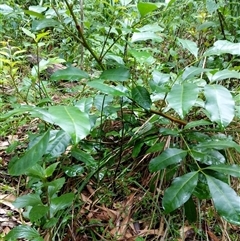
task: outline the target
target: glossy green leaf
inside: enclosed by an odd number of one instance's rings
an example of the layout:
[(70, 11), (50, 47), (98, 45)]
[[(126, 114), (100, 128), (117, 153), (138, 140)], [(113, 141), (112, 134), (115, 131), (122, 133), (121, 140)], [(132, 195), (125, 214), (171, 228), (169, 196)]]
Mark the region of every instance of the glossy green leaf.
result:
[(204, 169), (208, 169), (212, 170), (225, 174), (230, 175), (236, 177), (240, 177), (240, 166), (238, 165), (230, 165), (221, 164), (217, 165), (212, 165)]
[(42, 179), (46, 178), (45, 177), (45, 171), (43, 167), (38, 164), (35, 164), (35, 165), (27, 169), (26, 174), (27, 175), (31, 177), (36, 177)]
[(72, 203), (74, 198), (74, 194), (72, 193), (66, 193), (68, 194), (64, 194), (58, 197), (51, 199), (50, 208), (51, 216), (52, 216), (58, 211), (65, 208), (70, 206)]
[(211, 176), (206, 175), (207, 181), (210, 191), (216, 210), (220, 215), (221, 216), (229, 222), (238, 225), (240, 225), (240, 198), (232, 188), (227, 184)]
[(211, 121), (215, 122), (222, 126), (227, 126), (232, 120), (234, 116), (234, 112), (235, 104), (232, 96), (230, 92), (224, 87), (220, 85), (206, 85), (204, 89), (204, 93), (206, 100), (206, 102), (205, 107), (208, 112), (210, 116)]
[(38, 205), (34, 206), (33, 206), (29, 213), (29, 218), (31, 222), (36, 222), (40, 219), (46, 215), (49, 210), (49, 208), (47, 206), (41, 205), (36, 206)]
[(240, 55), (240, 43), (233, 43), (229, 41), (225, 40), (219, 40), (215, 42), (213, 47), (212, 47), (208, 50), (205, 52), (204, 56), (217, 55), (225, 54)]
[(193, 192), (197, 184), (198, 180), (198, 172), (191, 172), (175, 179), (170, 187), (165, 190), (163, 198), (162, 203), (166, 213), (169, 213), (181, 206), (189, 199)]
[(53, 19), (50, 18), (48, 19), (34, 20), (32, 24), (32, 27), (33, 31), (37, 31), (47, 28), (55, 27), (59, 27), (61, 26), (59, 22)]
[(207, 165), (216, 165), (225, 163), (226, 161), (225, 157), (218, 151), (217, 151), (213, 149), (208, 149), (210, 150), (191, 150), (191, 156), (196, 160)]
[(78, 81), (84, 78), (88, 79), (89, 77), (89, 76), (86, 72), (79, 69), (75, 67), (71, 66), (65, 69), (62, 69), (58, 70), (51, 75), (50, 80), (56, 81), (61, 80)]
[(150, 147), (146, 152), (146, 154), (150, 153), (159, 152), (163, 150), (165, 143), (166, 142), (159, 142), (161, 143), (157, 143)]
[(84, 172), (84, 168), (80, 165), (72, 165), (74, 166), (69, 166), (63, 167), (63, 170), (67, 176), (72, 177), (80, 176), (80, 174), (81, 174)]
[(126, 96), (126, 93), (119, 89), (115, 87), (111, 86), (108, 85), (103, 83), (102, 80), (93, 80), (95, 81), (91, 81), (87, 83), (87, 85), (94, 88), (99, 90), (103, 93), (110, 95), (117, 96)]
[(71, 151), (71, 155), (79, 161), (83, 163), (88, 167), (95, 168), (98, 164), (90, 154), (83, 151), (78, 148), (73, 148)]
[(57, 130), (55, 131), (51, 131), (50, 134), (50, 139), (46, 152), (46, 154), (49, 154), (50, 156), (55, 158), (60, 156), (61, 154), (65, 152), (67, 147), (69, 146), (71, 141), (71, 136), (70, 138), (69, 134), (62, 130)]
[(204, 120), (199, 120), (197, 121), (192, 121), (187, 124), (184, 128), (185, 129), (191, 129), (199, 126), (203, 126), (212, 125), (212, 122)]
[(204, 72), (208, 72), (209, 70), (210, 69), (205, 69), (197, 67), (191, 66), (192, 67), (187, 67), (184, 71), (182, 75), (182, 79), (184, 80), (192, 78), (199, 75)]
[(60, 126), (64, 131), (70, 135), (72, 139), (75, 144), (79, 142), (79, 141), (87, 136), (90, 132), (90, 128), (91, 128), (90, 124), (89, 117), (86, 113), (81, 112), (77, 107), (71, 106), (50, 106), (48, 112), (48, 116), (44, 118), (44, 120), (50, 123)]
[(26, 194), (28, 195), (24, 195), (17, 198), (13, 203), (13, 205), (17, 208), (23, 208), (29, 206), (42, 205), (42, 202), (40, 197), (39, 194)]
[(120, 68), (106, 70), (100, 75), (100, 79), (114, 81), (122, 81), (120, 82), (126, 81), (130, 78), (130, 74), (129, 69), (121, 67), (118, 67)]
[(184, 83), (180, 85), (176, 83), (168, 94), (166, 100), (168, 101), (169, 105), (168, 104), (169, 107), (174, 109), (179, 115), (182, 119), (187, 114), (195, 103), (197, 99), (199, 91), (199, 89), (197, 85), (190, 83)]
[(169, 148), (164, 151), (158, 156), (152, 159), (149, 164), (149, 168), (150, 172), (155, 172), (165, 168), (170, 165), (175, 164), (180, 162), (186, 157), (187, 153), (187, 151), (180, 149), (173, 148)]
[(139, 86), (137, 86), (132, 89), (132, 99), (140, 106), (147, 110), (150, 110), (152, 103), (149, 92), (148, 91), (145, 87)]
[(187, 49), (190, 53), (194, 55), (196, 59), (198, 56), (198, 49), (200, 48), (198, 48), (196, 43), (192, 41), (191, 40), (178, 38), (178, 40), (181, 44), (183, 47), (183, 48)]
[(199, 180), (196, 187), (195, 188), (193, 192), (193, 195), (197, 197), (198, 199), (202, 200), (206, 199), (210, 199), (211, 197), (211, 196), (205, 177), (203, 178), (205, 179), (203, 180), (200, 179), (204, 179), (202, 178), (200, 177), (204, 176), (200, 174), (199, 176)]
[(46, 131), (31, 148), (26, 151), (22, 157), (18, 159), (14, 159), (10, 161), (9, 166), (9, 171), (10, 175), (17, 176), (23, 174), (27, 171), (27, 169), (35, 165), (42, 157), (46, 152), (47, 147), (49, 142), (49, 131)]
[(211, 140), (203, 141), (196, 146), (202, 149), (204, 148), (209, 149), (213, 148), (217, 150), (220, 150), (229, 148), (233, 148), (237, 151), (240, 152), (240, 146), (235, 142), (231, 140), (227, 139), (214, 139), (216, 140)]
[(162, 37), (161, 37), (157, 34), (153, 32), (134, 32), (132, 36), (131, 41), (132, 43), (142, 41), (150, 40), (154, 40), (158, 42), (162, 42), (163, 41)]
[(158, 8), (157, 5), (153, 4), (154, 3), (143, 2), (139, 2), (137, 5), (138, 10), (141, 16), (142, 17), (143, 17), (149, 13), (150, 13), (157, 9)]
[(28, 225), (21, 225), (16, 227), (15, 227), (6, 235), (5, 240), (8, 241), (14, 241), (18, 239), (23, 239), (31, 241), (42, 241), (44, 240), (36, 230)]
[(212, 76), (210, 80), (212, 82), (210, 83), (222, 80), (231, 78), (240, 79), (240, 73), (237, 71), (225, 69), (226, 70), (222, 70), (217, 72)]

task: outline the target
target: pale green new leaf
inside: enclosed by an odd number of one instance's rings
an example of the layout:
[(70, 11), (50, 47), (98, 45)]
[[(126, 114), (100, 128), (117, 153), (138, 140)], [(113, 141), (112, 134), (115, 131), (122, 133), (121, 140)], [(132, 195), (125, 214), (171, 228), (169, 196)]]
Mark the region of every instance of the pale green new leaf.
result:
[(227, 184), (211, 176), (206, 176), (209, 188), (214, 204), (215, 207), (218, 213), (225, 219), (229, 222), (238, 225), (240, 225), (240, 198), (232, 188)]
[(215, 42), (213, 47), (212, 47), (208, 50), (205, 52), (204, 56), (217, 55), (225, 54), (240, 55), (240, 43), (233, 43), (229, 41), (225, 40), (219, 40)]
[(44, 28), (55, 27), (59, 27), (61, 26), (59, 22), (53, 19), (50, 18), (48, 19), (34, 20), (32, 24), (32, 28), (34, 31), (38, 31), (44, 29)]
[(143, 17), (149, 13), (152, 12), (158, 8), (157, 5), (153, 4), (154, 3), (143, 2), (139, 2), (137, 5), (138, 10), (141, 16), (142, 17)]
[(185, 203), (189, 199), (193, 192), (197, 184), (198, 180), (198, 172), (191, 172), (175, 179), (170, 187), (166, 189), (162, 202), (164, 208), (166, 213), (169, 213), (173, 211)]
[(217, 165), (212, 165), (208, 167), (205, 168), (208, 169), (209, 169), (222, 173), (236, 177), (240, 177), (240, 166), (238, 165), (230, 165), (221, 164)]
[(161, 37), (155, 33), (153, 32), (137, 32), (133, 33), (131, 40), (132, 43), (140, 41), (153, 40), (158, 41), (156, 42), (161, 42), (163, 41), (162, 37)]
[(90, 132), (91, 127), (90, 125), (89, 116), (85, 113), (80, 111), (77, 107), (71, 106), (52, 106), (50, 107), (49, 108), (49, 113), (51, 116), (53, 123), (59, 126), (71, 136), (75, 144), (79, 142), (79, 141), (87, 136)]
[(178, 38), (178, 40), (181, 44), (183, 47), (184, 48), (186, 49), (195, 56), (196, 59), (198, 56), (198, 49), (200, 48), (198, 48), (196, 43), (192, 41), (191, 40)]
[(182, 119), (187, 114), (191, 108), (195, 103), (198, 96), (199, 90), (198, 86), (194, 84), (190, 83), (184, 83), (180, 85), (176, 83), (168, 94), (166, 100), (168, 101), (169, 105), (168, 104), (169, 107), (174, 109), (179, 115)]
[(158, 156), (152, 159), (149, 164), (149, 168), (150, 172), (155, 172), (165, 168), (170, 165), (175, 164), (180, 162), (186, 157), (187, 153), (187, 151), (181, 149), (173, 148), (169, 148), (164, 151)]
[(215, 122), (222, 126), (227, 126), (232, 120), (234, 116), (234, 112), (235, 104), (232, 96), (230, 92), (224, 87), (220, 85), (206, 85), (204, 89), (204, 94), (206, 98), (206, 102), (205, 107), (208, 112), (210, 116), (211, 121)]
[(237, 71), (225, 69), (226, 70), (219, 71), (214, 74), (211, 78), (211, 80), (210, 78), (211, 83), (222, 80), (231, 78), (240, 79), (240, 73)]
[(39, 138), (38, 139), (31, 148), (26, 151), (22, 157), (18, 159), (14, 159), (10, 161), (9, 166), (9, 171), (10, 175), (15, 175), (17, 176), (23, 174), (27, 171), (27, 169), (35, 165), (42, 157), (45, 153), (49, 142), (49, 131), (47, 131)]

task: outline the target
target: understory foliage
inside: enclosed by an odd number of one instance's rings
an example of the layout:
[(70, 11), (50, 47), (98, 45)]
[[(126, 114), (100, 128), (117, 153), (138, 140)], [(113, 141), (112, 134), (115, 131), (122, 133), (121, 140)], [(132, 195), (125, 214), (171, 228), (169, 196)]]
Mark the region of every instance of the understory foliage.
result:
[[(125, 240), (126, 230), (106, 233), (97, 220), (87, 224), (84, 211), (86, 192), (93, 188), (94, 201), (100, 206), (115, 208), (114, 203), (130, 196), (137, 212), (129, 218), (127, 224), (142, 221), (146, 211), (150, 217), (147, 226), (153, 229), (159, 224), (159, 217), (164, 217), (165, 232), (159, 235), (168, 240), (174, 240), (179, 235), (179, 229), (185, 221), (196, 226), (196, 235), (204, 237), (208, 234), (201, 232), (201, 224), (204, 211), (202, 205), (211, 209), (217, 220), (221, 218), (231, 225), (240, 225), (240, 201), (238, 180), (240, 173), (239, 119), (240, 115), (240, 66), (240, 5), (237, 1), (211, 0), (202, 1), (190, 0), (172, 0), (168, 2), (123, 0), (111, 1), (72, 0), (56, 1), (17, 1), (8, 1), (0, 6), (0, 32), (2, 36), (0, 44), (0, 93), (1, 123), (0, 136), (7, 138), (19, 135), (10, 139), (1, 161), (1, 168), (6, 168), (12, 180), (20, 179), (20, 194), (13, 203), (14, 207), (23, 210), (21, 214), (26, 223), (13, 228), (6, 236), (6, 240), (65, 240), (67, 227), (77, 220), (85, 220), (70, 229), (83, 240), (98, 240), (103, 237), (107, 240)], [(130, 240), (154, 240), (153, 235), (140, 232)], [(180, 226), (175, 229), (172, 219), (178, 220)], [(116, 219), (108, 221), (116, 226)], [(141, 193), (141, 198), (137, 198), (137, 192)]]

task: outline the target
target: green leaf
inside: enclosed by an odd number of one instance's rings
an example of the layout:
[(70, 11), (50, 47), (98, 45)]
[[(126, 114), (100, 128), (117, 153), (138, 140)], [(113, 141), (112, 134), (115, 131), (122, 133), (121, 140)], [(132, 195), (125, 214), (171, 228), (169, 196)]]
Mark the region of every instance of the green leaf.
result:
[(211, 14), (219, 8), (219, 6), (217, 2), (218, 1), (212, 0), (206, 0), (206, 6), (207, 10), (209, 13), (210, 14)]
[(54, 194), (55, 195), (58, 193), (65, 183), (65, 178), (63, 177), (61, 178), (59, 178), (54, 180), (50, 182), (45, 183), (45, 185), (43, 186), (47, 187), (48, 191), (48, 194), (51, 198)]
[(69, 166), (63, 167), (63, 170), (67, 176), (72, 177), (80, 176), (80, 174), (81, 174), (84, 172), (84, 168), (80, 165), (72, 165), (74, 166)]
[(146, 152), (146, 154), (150, 153), (159, 152), (163, 150), (165, 143), (166, 142), (159, 142), (161, 143), (157, 143), (151, 146)]
[(141, 16), (142, 17), (143, 17), (149, 13), (150, 13), (157, 9), (158, 8), (157, 5), (153, 4), (154, 3), (141, 2), (137, 4), (137, 7), (139, 12)]
[(26, 194), (28, 195), (24, 195), (17, 198), (13, 203), (13, 205), (17, 208), (23, 208), (29, 206), (43, 205), (42, 204), (42, 202), (40, 197), (39, 194)]
[(46, 178), (52, 176), (53, 172), (55, 171), (57, 166), (58, 166), (59, 162), (56, 162), (52, 164), (45, 169), (45, 176)]
[(199, 90), (198, 86), (194, 84), (190, 83), (184, 83), (180, 85), (179, 84), (175, 84), (167, 96), (167, 100), (169, 104), (169, 107), (174, 109), (179, 115), (182, 119), (187, 114), (191, 108), (195, 103), (198, 96)]
[(216, 165), (221, 164), (226, 162), (226, 160), (225, 158), (220, 152), (213, 149), (209, 149), (211, 150), (191, 150), (191, 156), (196, 160), (207, 165)]
[(75, 145), (77, 143), (82, 139), (85, 138), (90, 132), (91, 127), (90, 125), (89, 116), (85, 113), (81, 112), (77, 107), (71, 106), (50, 106), (48, 112), (49, 116), (46, 118), (44, 118), (44, 120), (50, 123), (60, 126), (64, 131), (70, 135)]
[(151, 32), (134, 32), (132, 36), (131, 41), (132, 43), (142, 41), (150, 40), (154, 40), (158, 42), (162, 42), (163, 40), (160, 36), (155, 33)]
[(75, 67), (71, 66), (65, 69), (58, 70), (51, 75), (50, 80), (51, 80), (55, 81), (60, 80), (78, 81), (84, 78), (88, 79), (89, 77), (89, 76), (86, 72), (79, 69)]
[(186, 68), (183, 73), (182, 75), (182, 79), (184, 80), (189, 79), (193, 77), (197, 76), (204, 72), (208, 72), (209, 70), (210, 69), (205, 69), (197, 67), (192, 66), (190, 67), (186, 67)]
[(49, 131), (46, 131), (39, 139), (38, 137), (38, 141), (34, 143), (34, 144), (31, 148), (27, 150), (21, 158), (17, 159), (11, 160), (9, 164), (9, 174), (15, 176), (17, 176), (25, 173), (27, 170), (29, 168), (36, 164), (42, 157), (46, 152), (47, 147), (49, 142)]
[(225, 219), (229, 222), (233, 224), (240, 225), (240, 198), (232, 188), (227, 184), (213, 177), (207, 175), (206, 177), (207, 181), (214, 204), (215, 207), (217, 212)]
[(164, 208), (166, 213), (169, 213), (176, 209), (185, 203), (189, 199), (197, 184), (198, 180), (198, 172), (191, 172), (175, 179), (170, 187), (166, 189), (162, 202)]
[(187, 218), (187, 220), (191, 223), (196, 222), (197, 220), (197, 213), (195, 204), (191, 196), (186, 203), (184, 203), (185, 214)]
[(38, 205), (34, 206), (33, 206), (29, 213), (29, 218), (31, 222), (35, 222), (37, 221), (46, 215), (49, 209), (47, 206), (41, 205), (36, 206)]
[(205, 52), (204, 56), (217, 55), (225, 54), (240, 55), (240, 43), (233, 43), (229, 41), (225, 40), (219, 40), (215, 42), (213, 47), (212, 47), (208, 50)]
[(211, 83), (222, 80), (232, 78), (240, 79), (240, 73), (237, 71), (225, 69), (226, 70), (219, 71), (214, 74), (211, 78), (211, 80), (210, 78)]
[(118, 67), (120, 68), (106, 70), (101, 74), (99, 78), (104, 80), (117, 81), (122, 81), (120, 82), (127, 81), (130, 77), (130, 73), (128, 69), (122, 67)]
[(28, 29), (22, 27), (22, 31), (28, 36), (32, 38), (34, 41), (36, 37), (35, 34), (31, 33)]
[(44, 17), (45, 16), (41, 14), (41, 13), (30, 10), (23, 10), (25, 14), (27, 14), (31, 16), (38, 17), (36, 18), (43, 19)]
[(192, 41), (191, 40), (178, 38), (178, 40), (181, 44), (183, 47), (184, 48), (186, 49), (195, 56), (196, 59), (198, 56), (198, 52), (199, 48), (198, 48), (196, 43)]
[(234, 116), (234, 112), (235, 104), (232, 96), (230, 92), (224, 87), (220, 85), (206, 85), (204, 89), (204, 94), (206, 98), (206, 102), (205, 107), (208, 112), (210, 116), (211, 121), (215, 122), (222, 126), (227, 126), (232, 120)]
[(55, 130), (50, 132), (50, 140), (45, 154), (49, 154), (50, 156), (54, 158), (58, 157), (63, 153), (65, 152), (67, 147), (69, 146), (71, 139), (71, 138), (69, 135), (69, 134), (62, 130)]
[(230, 148), (234, 148), (236, 151), (240, 152), (240, 146), (235, 142), (231, 140), (227, 139), (222, 139), (224, 140), (218, 139), (213, 140), (203, 141), (196, 146), (202, 149), (204, 148), (209, 149), (213, 148), (219, 150)]
[(34, 31), (38, 31), (44, 29), (44, 28), (59, 27), (61, 26), (59, 22), (53, 19), (50, 18), (48, 19), (34, 20), (32, 24), (32, 30)]
[(212, 165), (208, 167), (204, 168), (206, 169), (210, 169), (224, 174), (230, 175), (236, 177), (240, 177), (240, 166), (238, 165), (230, 165), (220, 164), (218, 165)]
[(197, 121), (192, 121), (187, 124), (184, 128), (185, 129), (190, 129), (200, 126), (212, 125), (212, 122), (211, 122), (204, 120), (199, 120)]
[(132, 89), (132, 99), (140, 106), (147, 110), (150, 110), (152, 103), (149, 92), (148, 91), (145, 87), (139, 86), (137, 86)]
[(73, 148), (71, 151), (71, 156), (72, 156), (77, 159), (77, 160), (82, 162), (88, 167), (95, 168), (98, 164), (90, 154), (83, 151), (77, 148)]
[(117, 89), (116, 87), (112, 87), (108, 85), (103, 83), (102, 80), (93, 80), (95, 81), (91, 81), (86, 84), (89, 86), (95, 88), (99, 90), (103, 93), (110, 95), (117, 96), (126, 96), (126, 92), (125, 94), (122, 90)]
[(44, 179), (45, 177), (45, 171), (39, 164), (35, 164), (35, 165), (27, 169), (29, 170), (26, 171), (26, 175), (33, 177), (38, 177), (36, 178)]
[(6, 241), (12, 241), (18, 239), (26, 239), (30, 241), (42, 241), (44, 240), (37, 231), (33, 228), (27, 225), (21, 225), (16, 227), (15, 227), (5, 236)]
[(186, 157), (187, 153), (187, 151), (180, 149), (173, 148), (169, 148), (164, 151), (158, 156), (152, 159), (149, 164), (149, 168), (150, 172), (155, 172), (165, 168), (170, 165), (175, 164), (180, 162)]
[(154, 63), (155, 62), (155, 58), (153, 58), (152, 54), (146, 51), (142, 51), (130, 50), (129, 53), (137, 60), (135, 61), (141, 64), (150, 64), (150, 65)]
[(70, 206), (72, 203), (74, 198), (74, 194), (72, 193), (66, 193), (68, 194), (64, 194), (59, 197), (57, 197), (53, 199), (51, 199), (50, 207), (51, 215), (52, 216), (58, 211), (65, 208)]
[(14, 11), (13, 8), (6, 4), (0, 4), (0, 14), (7, 15)]

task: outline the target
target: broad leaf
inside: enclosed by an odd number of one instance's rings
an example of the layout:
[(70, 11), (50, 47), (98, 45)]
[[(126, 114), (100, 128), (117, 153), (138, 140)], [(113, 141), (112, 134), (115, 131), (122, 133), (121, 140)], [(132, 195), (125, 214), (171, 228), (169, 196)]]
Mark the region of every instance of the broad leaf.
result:
[(175, 84), (167, 96), (167, 100), (169, 104), (168, 106), (171, 108), (173, 108), (179, 115), (182, 119), (187, 114), (191, 108), (195, 103), (198, 96), (199, 91), (199, 87), (198, 89), (197, 85), (190, 83), (184, 83), (180, 85), (179, 84)]
[(205, 52), (204, 56), (216, 55), (225, 54), (240, 55), (240, 43), (233, 43), (229, 41), (225, 40), (219, 40), (215, 42), (213, 47), (212, 47), (208, 50)]
[(195, 127), (200, 126), (212, 125), (212, 122), (204, 120), (199, 120), (197, 121), (192, 121), (187, 124), (184, 128), (185, 129), (190, 129)]
[(232, 78), (240, 79), (240, 73), (237, 71), (225, 69), (226, 70), (219, 71), (214, 74), (211, 78), (211, 80), (210, 78), (211, 83), (222, 80)]
[(50, 182), (45, 183), (45, 187), (47, 188), (49, 197), (51, 197), (57, 194), (63, 186), (65, 183), (65, 178), (63, 177), (61, 178), (59, 178), (54, 180)]
[(178, 40), (181, 44), (183, 47), (184, 48), (186, 49), (195, 56), (196, 59), (198, 56), (198, 49), (200, 48), (198, 48), (196, 43), (192, 41), (191, 40), (178, 38)]
[(158, 42), (162, 42), (163, 40), (160, 36), (153, 32), (137, 32), (133, 33), (131, 40), (132, 43), (140, 41), (153, 40), (157, 41)]
[(33, 31), (37, 31), (41, 30), (45, 28), (54, 27), (59, 27), (61, 26), (59, 22), (53, 19), (50, 18), (48, 19), (34, 20), (32, 24), (32, 27)]
[(44, 240), (37, 231), (33, 228), (27, 225), (21, 225), (16, 227), (15, 227), (6, 235), (5, 240), (10, 241), (19, 239), (23, 239), (31, 241), (42, 241)]
[(235, 142), (231, 140), (227, 139), (220, 140), (222, 139), (215, 139), (217, 140), (213, 140), (203, 141), (196, 146), (202, 149), (204, 148), (209, 149), (213, 148), (219, 150), (230, 148), (233, 148), (239, 152), (240, 152), (240, 146)]
[(236, 177), (240, 177), (240, 166), (238, 165), (230, 165), (221, 164), (217, 165), (212, 165), (204, 169), (209, 169), (222, 173)]
[(84, 138), (89, 134), (91, 126), (90, 125), (89, 116), (85, 113), (81, 112), (77, 107), (69, 106), (50, 106), (48, 112), (49, 116), (46, 118), (44, 118), (44, 120), (56, 125), (60, 126), (64, 131), (70, 135), (72, 139), (75, 144), (79, 142), (80, 140)]
[(65, 208), (70, 206), (72, 203), (74, 198), (74, 194), (72, 193), (66, 193), (68, 194), (64, 194), (59, 197), (58, 197), (51, 199), (50, 207), (51, 215), (52, 216), (58, 211)]
[(232, 188), (227, 184), (215, 178), (210, 176), (206, 176), (211, 195), (214, 203), (214, 205), (218, 213), (225, 219), (229, 222), (238, 225), (240, 225), (240, 198)]
[(39, 194), (26, 194), (28, 195), (24, 195), (17, 198), (13, 203), (13, 205), (17, 208), (23, 208), (29, 206), (43, 205), (42, 204), (42, 202), (40, 197)]
[(217, 2), (218, 1), (212, 0), (206, 0), (206, 6), (207, 10), (209, 13), (210, 14), (211, 14), (219, 8), (219, 6)]
[(154, 3), (141, 2), (137, 4), (137, 7), (139, 12), (141, 16), (142, 17), (143, 17), (149, 13), (152, 12), (158, 8), (157, 5), (153, 4)]
[(58, 166), (59, 162), (56, 162), (52, 164), (45, 169), (45, 177), (49, 177), (52, 176), (53, 172), (55, 171), (57, 166)]
[(132, 99), (140, 106), (147, 110), (150, 110), (151, 104), (152, 106), (152, 103), (149, 92), (148, 91), (145, 87), (139, 86), (137, 86), (132, 89)]
[(29, 217), (31, 222), (35, 222), (37, 221), (46, 215), (49, 210), (49, 207), (42, 205), (36, 206), (38, 205), (34, 206), (33, 206), (29, 213)]
[(69, 66), (71, 67), (69, 67), (65, 69), (58, 70), (51, 75), (50, 80), (54, 80), (55, 81), (60, 80), (64, 80), (75, 81), (80, 80), (84, 78), (89, 78), (89, 76), (86, 72), (79, 69), (75, 67)]
[(204, 89), (204, 94), (206, 98), (206, 102), (205, 107), (208, 112), (210, 116), (211, 121), (215, 122), (222, 126), (227, 126), (232, 120), (234, 116), (234, 110), (235, 104), (231, 94), (226, 88), (220, 85), (206, 85)]
[(9, 166), (9, 173), (12, 175), (18, 175), (16, 176), (23, 174), (27, 171), (27, 169), (35, 165), (42, 157), (46, 152), (47, 147), (49, 142), (49, 131), (46, 132), (46, 133), (41, 136), (38, 140), (31, 148), (26, 151), (22, 157), (18, 159), (14, 159), (10, 161)]
[(49, 154), (50, 156), (55, 158), (60, 156), (63, 152), (65, 152), (67, 147), (69, 146), (71, 139), (71, 138), (69, 135), (69, 134), (62, 130), (57, 130), (55, 131), (51, 131), (50, 134), (51, 134), (49, 143), (45, 154)]
[(185, 214), (187, 218), (187, 219), (190, 223), (198, 221), (197, 220), (197, 213), (195, 204), (191, 196), (185, 204), (184, 202), (184, 206)]
[(189, 199), (193, 192), (197, 184), (198, 180), (198, 172), (191, 172), (175, 179), (170, 187), (166, 189), (162, 202), (164, 208), (167, 214), (168, 213), (169, 213), (176, 209), (185, 203)]
[(150, 64), (150, 65), (154, 63), (155, 61), (155, 57), (154, 59), (151, 53), (150, 55), (150, 53), (146, 51), (142, 51), (130, 50), (129, 53), (137, 60), (135, 61), (141, 64)]
[(184, 80), (189, 79), (193, 77), (197, 76), (203, 72), (208, 72), (209, 70), (210, 69), (205, 69), (197, 67), (191, 66), (192, 67), (187, 67), (183, 73), (182, 75), (182, 79)]
[(116, 69), (111, 69), (103, 71), (103, 72), (99, 78), (105, 80), (116, 81), (120, 81), (122, 82), (128, 80), (130, 77), (130, 73), (128, 69), (121, 67), (120, 67)]
[(152, 159), (149, 164), (149, 168), (150, 172), (155, 172), (165, 168), (170, 165), (175, 164), (180, 162), (186, 157), (187, 153), (187, 151), (180, 149), (172, 148), (168, 148), (158, 156)]
[(103, 83), (102, 80), (93, 80), (95, 81), (91, 81), (86, 84), (89, 86), (95, 88), (99, 90), (103, 93), (114, 96), (126, 96), (126, 93), (121, 90)]

